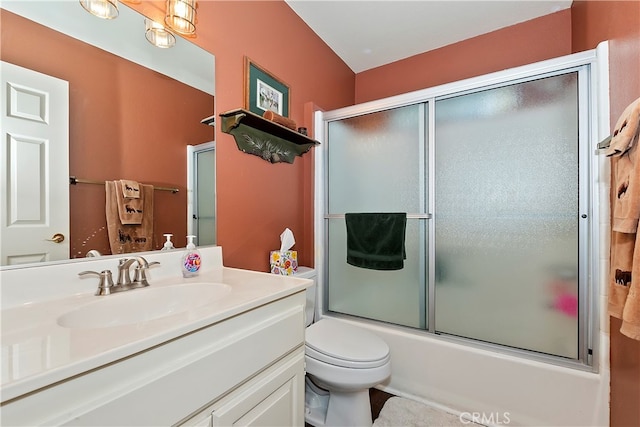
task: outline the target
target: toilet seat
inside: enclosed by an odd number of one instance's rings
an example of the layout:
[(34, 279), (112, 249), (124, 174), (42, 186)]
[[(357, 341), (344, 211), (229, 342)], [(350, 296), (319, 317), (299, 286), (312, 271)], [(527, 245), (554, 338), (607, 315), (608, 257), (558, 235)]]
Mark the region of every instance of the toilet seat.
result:
[(382, 339), (366, 330), (354, 327), (348, 324), (325, 318), (313, 324), (306, 329), (306, 340), (305, 352), (308, 357), (330, 364), (343, 367), (359, 369), (376, 368), (388, 363), (390, 359), (389, 347)]

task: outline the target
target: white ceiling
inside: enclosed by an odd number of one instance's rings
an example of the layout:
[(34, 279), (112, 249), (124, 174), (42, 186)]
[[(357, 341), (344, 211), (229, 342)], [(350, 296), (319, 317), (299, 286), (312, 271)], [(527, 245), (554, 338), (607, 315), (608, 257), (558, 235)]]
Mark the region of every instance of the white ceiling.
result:
[(284, 0), (307, 24), (353, 71), (357, 73), (492, 31), (571, 7), (571, 0), (423, 0)]

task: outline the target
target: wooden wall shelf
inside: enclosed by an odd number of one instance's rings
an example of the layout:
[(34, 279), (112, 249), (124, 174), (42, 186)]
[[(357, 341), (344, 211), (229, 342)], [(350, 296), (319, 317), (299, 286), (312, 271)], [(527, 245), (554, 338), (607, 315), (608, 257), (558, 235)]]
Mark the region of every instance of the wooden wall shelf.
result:
[(244, 152), (258, 156), (272, 163), (282, 162), (293, 163), (296, 156), (300, 156), (308, 151), (314, 146), (321, 143), (302, 134), (244, 109), (236, 109), (220, 114), (222, 132), (233, 135), (239, 149)]

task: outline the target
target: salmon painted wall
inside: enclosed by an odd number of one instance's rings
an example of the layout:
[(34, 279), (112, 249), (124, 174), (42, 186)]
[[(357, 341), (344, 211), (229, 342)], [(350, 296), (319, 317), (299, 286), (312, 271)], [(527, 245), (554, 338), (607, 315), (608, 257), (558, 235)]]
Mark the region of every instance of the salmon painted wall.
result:
[(356, 103), (360, 103), (431, 87), (446, 83), (568, 54), (571, 48), (571, 15), (568, 9), (453, 44), (357, 74), (356, 79)]
[[(312, 101), (323, 109), (333, 109), (354, 104), (354, 74), (334, 52), (282, 1), (215, 1), (202, 3), (200, 17), (211, 23), (211, 49), (216, 55), (216, 92), (217, 113), (243, 106), (243, 75), (245, 55), (290, 86), (290, 118), (310, 129), (313, 124), (305, 122), (304, 105)], [(217, 146), (218, 222), (217, 230), (226, 265), (264, 271), (268, 270), (268, 253), (280, 246), (279, 234), (287, 227), (293, 231), (297, 242), (294, 248), (298, 251), (301, 265), (313, 266), (313, 214), (309, 209), (313, 204), (313, 153), (297, 157), (293, 164), (271, 164), (255, 156), (239, 152), (232, 137), (216, 129)]]
[[(213, 129), (199, 124), (201, 118), (211, 115), (215, 104), (212, 96), (128, 61), (6, 11), (1, 10), (2, 36), (0, 50), (2, 60), (69, 81), (70, 122), (69, 126), (70, 174), (79, 178), (100, 181), (118, 179), (127, 179), (180, 189), (177, 194), (161, 191), (154, 191), (154, 247), (162, 247), (164, 233), (174, 233), (176, 245), (186, 245), (186, 146), (213, 140)], [(105, 254), (111, 254), (106, 229), (104, 186), (79, 184), (70, 188), (70, 231), (71, 257), (83, 257), (89, 249), (95, 249)]]
[[(575, 52), (593, 48), (601, 41), (609, 40), (610, 60), (610, 123), (612, 128), (625, 107), (640, 96), (640, 1), (574, 1), (572, 8), (572, 50)], [(640, 426), (640, 421), (640, 343), (619, 333), (621, 323), (619, 319), (610, 317), (610, 359), (611, 377), (610, 426)]]
[[(198, 1), (198, 18), (197, 37), (192, 41), (216, 56), (216, 114), (244, 106), (244, 57), (246, 56), (290, 86), (290, 117), (301, 126), (312, 127), (304, 106), (312, 102), (322, 109), (333, 109), (354, 104), (355, 75), (344, 63), (282, 0), (270, 1)], [(279, 235), (287, 227), (294, 232), (300, 265), (313, 266), (313, 151), (295, 159), (293, 164), (283, 163), (271, 164), (257, 157), (239, 151), (233, 138), (216, 128), (217, 235), (226, 266), (262, 271), (269, 270), (269, 251), (280, 247)], [(165, 9), (163, 0), (130, 5), (152, 17)]]

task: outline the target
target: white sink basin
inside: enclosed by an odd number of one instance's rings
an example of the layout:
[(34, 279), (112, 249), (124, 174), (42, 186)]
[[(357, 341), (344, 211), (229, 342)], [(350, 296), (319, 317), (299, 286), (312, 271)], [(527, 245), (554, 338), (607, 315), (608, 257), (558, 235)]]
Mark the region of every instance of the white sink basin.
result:
[(57, 322), (60, 326), (68, 328), (85, 329), (110, 327), (133, 324), (152, 320), (183, 312), (209, 304), (227, 294), (231, 291), (230, 286), (218, 283), (191, 283), (154, 288), (153, 286), (145, 288), (127, 291), (106, 296), (96, 297), (96, 301), (81, 306), (58, 317)]

